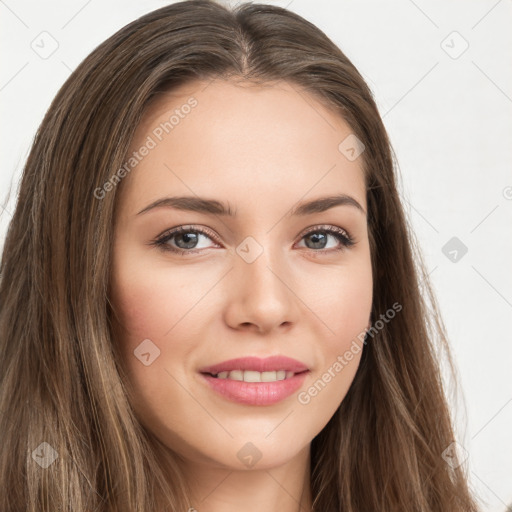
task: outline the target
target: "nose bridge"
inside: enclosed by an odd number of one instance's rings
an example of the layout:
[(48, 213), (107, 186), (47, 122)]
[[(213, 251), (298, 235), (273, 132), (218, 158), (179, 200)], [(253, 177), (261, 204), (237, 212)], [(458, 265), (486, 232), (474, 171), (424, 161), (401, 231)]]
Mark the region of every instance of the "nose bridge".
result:
[(232, 274), (233, 295), (231, 295), (231, 312), (237, 311), (236, 317), (230, 317), (232, 322), (239, 323), (253, 323), (266, 330), (286, 322), (291, 322), (295, 320), (295, 312), (294, 295), (286, 284), (289, 278), (282, 252), (283, 247), (272, 242), (272, 236), (260, 236), (256, 237), (248, 236), (236, 247), (235, 270)]
[(281, 268), (285, 268), (282, 263), (281, 247), (275, 246), (272, 247), (272, 237), (259, 235), (257, 240), (254, 236), (247, 236), (236, 248), (237, 259), (236, 266), (240, 268), (237, 274), (237, 279), (241, 279), (245, 284), (253, 288), (253, 292), (257, 293), (262, 290), (267, 292), (267, 296), (276, 292), (282, 291), (284, 284), (278, 275)]

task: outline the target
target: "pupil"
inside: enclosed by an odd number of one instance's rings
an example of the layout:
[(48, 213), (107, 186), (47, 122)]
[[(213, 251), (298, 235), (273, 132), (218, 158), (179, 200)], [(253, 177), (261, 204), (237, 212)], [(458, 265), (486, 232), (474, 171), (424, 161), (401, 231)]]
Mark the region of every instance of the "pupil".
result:
[[(314, 234), (310, 235), (311, 239), (318, 238), (323, 238), (324, 245), (320, 241), (320, 243), (321, 247), (314, 247), (317, 248), (323, 248), (325, 244), (325, 240), (326, 238), (325, 234)], [(312, 242), (316, 245), (319, 243), (318, 241), (316, 241)]]
[[(187, 237), (196, 237), (197, 239), (197, 234), (189, 233), (183, 233), (179, 235), (178, 240), (180, 237), (185, 239), (185, 244), (189, 244), (184, 248), (193, 248), (194, 243), (198, 241), (194, 239), (190, 240), (192, 241), (186, 241)], [(192, 244), (191, 246), (188, 245)]]

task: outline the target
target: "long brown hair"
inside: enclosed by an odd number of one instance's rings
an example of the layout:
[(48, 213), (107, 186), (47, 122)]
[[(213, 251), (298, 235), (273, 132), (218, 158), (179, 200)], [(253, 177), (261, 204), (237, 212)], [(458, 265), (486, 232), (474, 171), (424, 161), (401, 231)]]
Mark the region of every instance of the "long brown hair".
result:
[[(229, 78), (267, 83), (282, 79), (303, 89), (344, 118), (365, 146), (363, 161), (367, 189), (368, 221), (374, 280), (372, 319), (376, 320), (396, 302), (403, 307), (394, 319), (367, 340), (355, 379), (340, 407), (311, 444), (311, 484), (314, 510), (323, 512), (414, 511), (477, 511), (462, 466), (447, 463), (442, 455), (455, 438), (439, 367), (441, 353), (451, 363), (444, 328), (397, 191), (393, 152), (370, 90), (354, 66), (325, 34), (298, 15), (273, 5), (245, 4), (231, 10), (209, 0), (190, 0), (156, 10), (127, 25), (94, 50), (70, 76), (53, 101), (37, 133), (23, 173), (16, 208), (8, 230), (1, 263), (0, 304), (0, 511), (115, 510), (145, 512), (165, 506), (165, 510), (184, 511), (190, 507), (187, 484), (179, 472), (179, 460), (160, 458), (161, 446), (138, 422), (131, 407), (112, 336), (108, 293), (117, 187), (98, 200), (98, 192), (123, 165), (131, 139), (149, 100), (157, 93), (197, 79)], [(51, 463), (45, 469), (36, 461), (39, 456)]]

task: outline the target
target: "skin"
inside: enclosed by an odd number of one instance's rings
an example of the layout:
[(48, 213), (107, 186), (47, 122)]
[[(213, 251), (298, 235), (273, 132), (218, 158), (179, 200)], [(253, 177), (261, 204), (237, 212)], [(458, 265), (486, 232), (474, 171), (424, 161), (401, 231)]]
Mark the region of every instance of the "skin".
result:
[[(192, 506), (200, 512), (281, 511), (311, 510), (310, 474), (310, 443), (334, 414), (351, 385), (361, 357), (360, 350), (308, 404), (299, 403), (298, 395), (316, 382), (368, 327), (372, 298), (372, 278), (362, 157), (350, 162), (337, 147), (353, 131), (343, 120), (295, 85), (280, 82), (266, 86), (219, 80), (185, 84), (152, 100), (137, 130), (130, 151), (140, 148), (154, 129), (192, 96), (199, 102), (122, 181), (116, 215), (110, 299), (116, 314), (115, 335), (129, 380), (133, 406), (142, 423), (173, 452), (179, 454), (184, 473), (194, 492)], [(305, 363), (311, 370), (299, 392), (272, 406), (244, 405), (226, 400), (204, 384), (198, 368), (241, 356), (267, 357), (280, 353)], [(236, 217), (182, 211), (169, 207), (155, 208), (141, 215), (137, 213), (159, 198), (188, 194), (226, 202), (236, 213)], [(298, 203), (334, 194), (343, 193), (355, 198), (364, 211), (347, 204), (302, 217), (292, 217), (289, 212)], [(150, 244), (167, 230), (183, 225), (210, 229), (217, 239), (199, 234), (195, 244), (178, 235), (166, 243), (177, 249), (199, 251), (179, 256)], [(262, 247), (262, 254), (250, 264), (235, 251), (250, 236)], [(161, 351), (148, 367), (133, 352), (147, 338)], [(247, 467), (236, 454), (248, 441), (258, 448), (262, 458), (252, 467)], [(332, 235), (321, 231), (333, 225), (346, 230), (356, 243), (347, 249)], [(324, 238), (319, 241), (303, 233), (316, 226)]]

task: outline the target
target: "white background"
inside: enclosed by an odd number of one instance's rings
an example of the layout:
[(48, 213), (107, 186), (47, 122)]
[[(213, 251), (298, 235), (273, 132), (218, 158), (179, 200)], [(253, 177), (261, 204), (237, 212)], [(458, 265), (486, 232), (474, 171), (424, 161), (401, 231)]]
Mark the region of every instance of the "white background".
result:
[[(512, 0), (445, 1), (405, 0), (336, 0), (287, 0), (273, 3), (296, 12), (321, 28), (351, 59), (373, 90), (400, 164), (401, 194), (424, 255), (450, 337), (466, 401), (467, 418), (462, 407), (457, 410), (458, 422), (467, 423), (467, 429), (460, 428), (460, 442), (469, 453), (471, 483), (484, 501), (483, 511), (503, 512), (512, 501), (512, 350), (510, 329), (512, 318), (512, 235)], [(0, 0), (0, 114), (2, 120), (0, 142), (0, 202), (5, 208), (0, 218), (0, 245), (14, 207), (18, 182), (34, 133), (55, 94), (70, 73), (97, 45), (136, 17), (170, 2), (151, 0), (68, 0), (56, 1)], [(463, 257), (459, 249), (454, 263), (441, 250), (452, 237), (457, 237), (469, 250)], [(31, 46), (58, 44), (57, 50), (47, 58), (41, 58)]]

